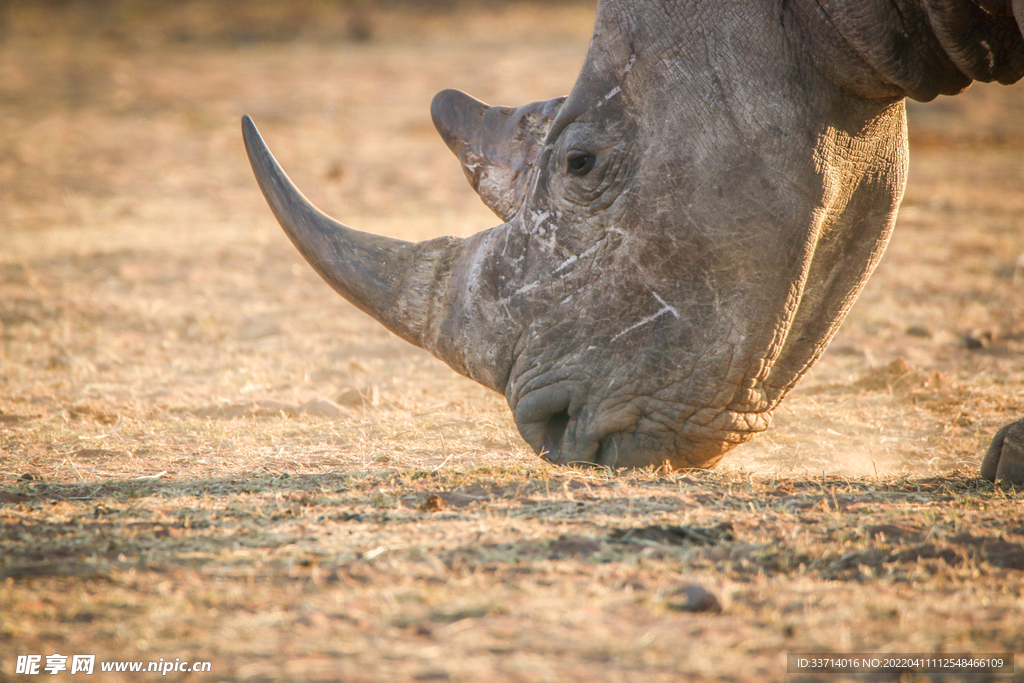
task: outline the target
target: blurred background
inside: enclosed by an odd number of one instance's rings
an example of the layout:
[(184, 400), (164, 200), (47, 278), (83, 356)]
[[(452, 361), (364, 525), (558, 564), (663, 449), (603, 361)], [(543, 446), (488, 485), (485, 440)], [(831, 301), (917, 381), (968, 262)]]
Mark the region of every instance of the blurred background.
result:
[[(471, 234), (498, 222), (479, 201), (430, 122), (429, 104), (436, 91), (456, 86), (490, 102), (514, 104), (566, 94), (583, 60), (594, 21), (591, 3), (333, 2), (168, 2), (112, 0), (105, 2), (6, 2), (0, 40), (0, 419), (0, 475), (28, 471), (53, 480), (78, 475), (67, 464), (82, 442), (117, 425), (118, 469), (163, 469), (201, 477), (286, 457), (290, 471), (353, 464), (363, 467), (457, 464), (464, 459), (535, 459), (516, 434), (502, 397), (462, 378), (431, 357), (396, 338), (325, 287), (285, 238), (256, 186), (241, 142), (240, 117), (249, 113), (292, 178), (319, 207), (358, 228), (408, 239)], [(334, 403), (325, 415), (301, 421), (297, 406), (320, 397)], [(2, 432), (3, 425), (32, 425), (27, 430)]]
[[(420, 208), (451, 205), (446, 179), (456, 179), (459, 195), (470, 197), (460, 173), (431, 129), (428, 107), (433, 93), (447, 85), (473, 90), (477, 96), (514, 102), (563, 94), (570, 86), (586, 49), (593, 17), (587, 3), (531, 4), (448, 0), (370, 3), (359, 0), (268, 2), (100, 0), (0, 3), (0, 161), (0, 222), (5, 229), (28, 228), (34, 233), (47, 228), (124, 223), (131, 213), (158, 211), (155, 205), (174, 196), (164, 218), (175, 224), (206, 225), (215, 215), (219, 224), (238, 208), (225, 195), (252, 190), (237, 133), (237, 118), (249, 112), (265, 132), (303, 129), (303, 140), (273, 146), (279, 153), (295, 152), (302, 163), (288, 167), (312, 194), (326, 193), (327, 207), (371, 213), (409, 199)], [(530, 47), (540, 42), (557, 45), (540, 52)], [(398, 154), (404, 163), (389, 163)]]
[[(89, 36), (135, 44), (153, 41), (190, 42), (242, 42), (304, 39), (365, 41), (373, 38), (375, 25), (373, 14), (383, 9), (418, 15), (436, 15), (471, 10), (491, 10), (511, 4), (523, 4), (522, 0), (222, 0), (185, 0), (178, 2), (163, 0), (0, 0), (0, 21), (5, 33)], [(572, 4), (587, 4), (581, 0), (552, 0), (536, 4), (538, 8)]]

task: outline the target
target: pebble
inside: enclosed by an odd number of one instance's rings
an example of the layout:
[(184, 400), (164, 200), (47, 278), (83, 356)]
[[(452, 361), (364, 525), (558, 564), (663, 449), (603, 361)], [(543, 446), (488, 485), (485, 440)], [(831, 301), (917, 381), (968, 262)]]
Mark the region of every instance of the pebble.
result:
[(696, 613), (721, 613), (722, 609), (720, 602), (714, 594), (698, 584), (689, 584), (676, 591), (666, 602), (667, 607), (672, 610)]

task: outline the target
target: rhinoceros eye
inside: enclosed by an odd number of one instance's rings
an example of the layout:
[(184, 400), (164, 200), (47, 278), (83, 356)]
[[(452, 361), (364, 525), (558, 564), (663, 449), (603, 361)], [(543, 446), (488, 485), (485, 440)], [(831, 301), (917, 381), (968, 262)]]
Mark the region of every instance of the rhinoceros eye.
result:
[(567, 169), (569, 173), (580, 177), (584, 176), (594, 168), (596, 160), (596, 156), (588, 152), (577, 150), (571, 150), (567, 156)]

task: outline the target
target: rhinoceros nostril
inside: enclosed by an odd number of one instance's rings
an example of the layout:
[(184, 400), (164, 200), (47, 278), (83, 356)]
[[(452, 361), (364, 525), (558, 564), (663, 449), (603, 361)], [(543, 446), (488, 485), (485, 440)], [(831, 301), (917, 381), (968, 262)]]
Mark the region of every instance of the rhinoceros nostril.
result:
[(620, 434), (612, 434), (603, 438), (600, 442), (595, 462), (598, 465), (614, 469), (617, 467), (620, 457), (619, 446), (620, 438)]
[(570, 419), (568, 411), (564, 409), (554, 414), (549, 418), (544, 426), (544, 432), (542, 440), (542, 457), (552, 462), (558, 463), (562, 462), (562, 445)]

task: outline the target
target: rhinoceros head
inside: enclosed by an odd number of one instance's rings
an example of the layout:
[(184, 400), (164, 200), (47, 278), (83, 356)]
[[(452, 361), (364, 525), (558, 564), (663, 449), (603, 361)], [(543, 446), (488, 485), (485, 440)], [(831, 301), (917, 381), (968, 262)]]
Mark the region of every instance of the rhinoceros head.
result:
[[(553, 462), (629, 466), (709, 467), (730, 449), (768, 427), (772, 410), (826, 346), (885, 247), (903, 189), (906, 165), (904, 88), (867, 57), (842, 70), (849, 42), (808, 3), (699, 3), (609, 0), (599, 3), (596, 29), (583, 69), (569, 97), (513, 108), (487, 106), (455, 90), (438, 94), (431, 109), (435, 123), (481, 197), (505, 223), (467, 239), (445, 238), (412, 244), (354, 231), (320, 213), (290, 184), (247, 117), (242, 126), (258, 183), (285, 230), (309, 262), (337, 291), (399, 335), (435, 354), (454, 369), (506, 395), (522, 437), (542, 456)], [(815, 53), (831, 39), (842, 47)]]

